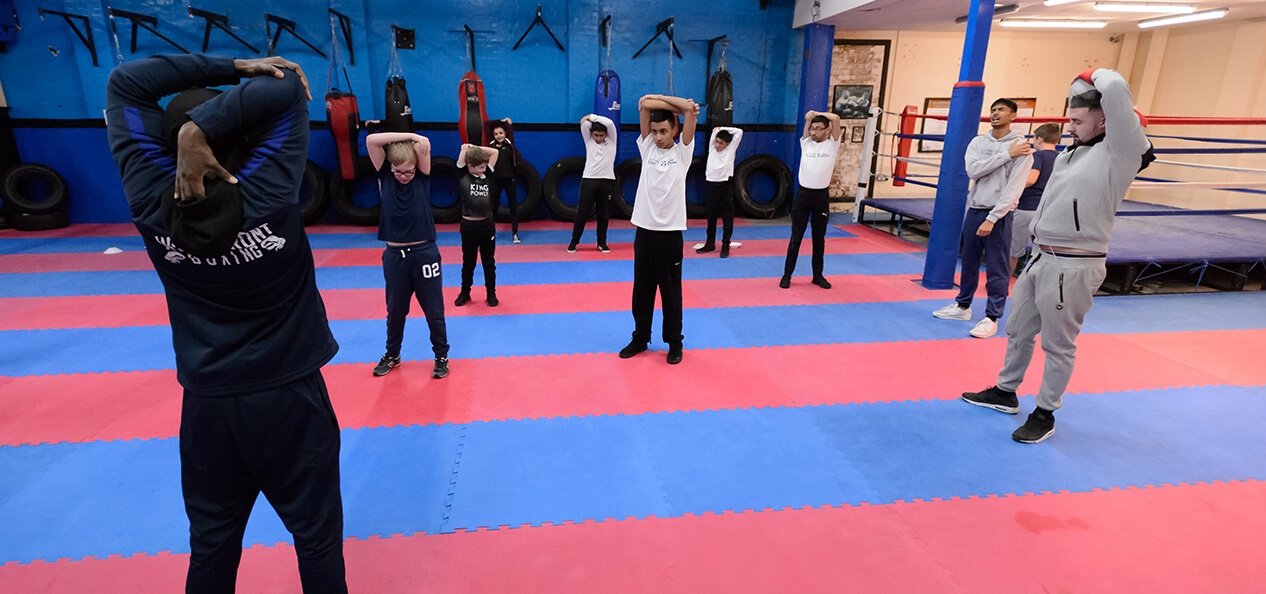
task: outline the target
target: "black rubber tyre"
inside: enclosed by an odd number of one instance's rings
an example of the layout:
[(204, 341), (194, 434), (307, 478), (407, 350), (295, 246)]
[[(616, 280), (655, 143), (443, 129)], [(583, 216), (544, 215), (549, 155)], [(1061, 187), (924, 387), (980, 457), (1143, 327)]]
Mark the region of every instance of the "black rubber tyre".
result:
[(368, 156), (359, 156), (357, 160), (357, 179), (351, 182), (344, 180), (337, 170), (328, 177), (328, 195), (332, 206), (338, 214), (340, 220), (348, 224), (364, 226), (376, 226), (379, 222), (381, 204), (377, 203), (370, 207), (357, 206), (354, 201), (355, 185), (369, 180), (376, 185), (377, 181), (376, 172)]
[[(3, 190), (2, 200), (8, 204), (8, 209), (15, 217), (20, 214), (37, 215), (47, 215), (66, 208), (69, 197), (67, 183), (57, 171), (45, 165), (33, 163), (21, 163), (5, 171), (0, 186)], [(47, 196), (37, 197), (28, 184), (41, 182), (48, 186)]]
[(15, 230), (26, 231), (39, 231), (66, 228), (70, 223), (68, 207), (51, 213), (41, 214), (18, 213), (10, 211), (7, 217), (9, 226)]
[(548, 207), (554, 215), (565, 221), (575, 221), (578, 213), (578, 206), (567, 204), (562, 198), (559, 192), (559, 186), (563, 178), (572, 175), (582, 175), (585, 167), (585, 157), (575, 156), (569, 156), (561, 159), (551, 166), (544, 177), (542, 184), (542, 195)]
[[(520, 158), (516, 163), (516, 184), (522, 186), (517, 190), (518, 203), (517, 207), (520, 221), (532, 220), (541, 202), (543, 190), (543, 184), (539, 173), (536, 168), (524, 159)], [(497, 222), (510, 222), (510, 211), (508, 205), (499, 204), (497, 214)]]
[[(697, 155), (693, 158), (687, 174), (686, 187), (687, 191), (686, 200), (686, 211), (688, 219), (703, 219), (707, 217), (706, 194), (706, 182), (705, 175), (707, 157), (703, 155)], [(692, 189), (701, 189), (697, 195), (692, 196)]]
[[(736, 205), (748, 218), (773, 218), (783, 205), (791, 200), (794, 184), (791, 170), (779, 158), (766, 154), (758, 154), (745, 159), (736, 167), (734, 176)], [(773, 178), (776, 191), (770, 200), (761, 202), (753, 198), (748, 187), (748, 177), (757, 170)]]
[(309, 160), (306, 166), (299, 193), (300, 209), (301, 218), (305, 226), (310, 226), (320, 222), (328, 210), (330, 203), (326, 179), (328, 174), (317, 164)]
[[(452, 158), (439, 156), (432, 156), (431, 161), (431, 177), (432, 181), (430, 199), (432, 214), (435, 223), (454, 223), (460, 221), (461, 213), (460, 197), (457, 192), (458, 182), (463, 175), (456, 164), (456, 160)], [(437, 179), (441, 180), (438, 189), (436, 183)]]
[(626, 181), (632, 180), (636, 189), (636, 183), (640, 178), (642, 162), (640, 158), (635, 157), (626, 160), (618, 164), (613, 170), (616, 177), (616, 183), (612, 199), (612, 217), (618, 217), (624, 219), (630, 219), (633, 213), (633, 203), (636, 195), (635, 191), (626, 193), (625, 188)]

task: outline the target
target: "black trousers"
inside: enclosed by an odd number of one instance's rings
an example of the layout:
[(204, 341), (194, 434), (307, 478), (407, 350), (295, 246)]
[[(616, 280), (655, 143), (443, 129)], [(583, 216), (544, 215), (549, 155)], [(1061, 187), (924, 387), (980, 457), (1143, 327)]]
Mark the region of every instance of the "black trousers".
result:
[(815, 277), (822, 276), (824, 267), (825, 235), (828, 224), (830, 198), (827, 189), (810, 189), (800, 186), (792, 210), (792, 228), (784, 270), (784, 276), (791, 276), (795, 269), (804, 233), (811, 220), (812, 230), (812, 272)]
[(634, 277), (632, 297), (632, 311), (635, 323), (635, 330), (632, 335), (633, 341), (644, 343), (650, 342), (656, 291), (659, 292), (663, 315), (662, 339), (671, 346), (680, 346), (682, 342), (682, 282), (683, 236), (681, 231), (653, 231), (638, 227), (636, 231), (634, 245)]
[(734, 209), (733, 186), (731, 179), (723, 182), (716, 182), (708, 181), (706, 185), (705, 197), (707, 210), (707, 233), (706, 246), (715, 244), (717, 221), (718, 217), (722, 218), (723, 226), (722, 244), (728, 245), (732, 236), (734, 217)]
[(478, 259), (482, 257), (482, 264), (486, 289), (488, 294), (494, 293), (496, 284), (495, 275), (495, 224), (492, 218), (475, 221), (462, 219), (460, 228), (463, 259), (461, 278), (461, 291), (469, 291), (473, 284), (474, 269)]
[(512, 235), (517, 235), (519, 218), (517, 200), (517, 191), (516, 178), (511, 177), (496, 178), (498, 188), (504, 191), (510, 213)]
[(320, 370), (280, 387), (226, 397), (203, 397), (184, 391), (179, 441), (183, 495), (190, 524), (191, 554), (185, 592), (234, 592), (247, 520), (261, 490), (294, 538), (303, 592), (347, 592), (343, 554), (343, 517), (339, 469), (340, 431)]
[(615, 187), (615, 180), (609, 179), (582, 178), (580, 190), (577, 216), (573, 226), (571, 245), (578, 245), (586, 223), (596, 210), (597, 216), (597, 244), (606, 245), (610, 205)]
[(386, 355), (396, 357), (400, 355), (406, 319), (410, 309), (410, 302), (415, 296), (425, 315), (430, 332), (430, 338), (435, 357), (448, 357), (449, 348), (447, 341), (443, 302), (440, 254), (434, 241), (423, 245), (402, 248), (388, 247), (383, 252), (383, 263), (386, 288), (387, 326)]

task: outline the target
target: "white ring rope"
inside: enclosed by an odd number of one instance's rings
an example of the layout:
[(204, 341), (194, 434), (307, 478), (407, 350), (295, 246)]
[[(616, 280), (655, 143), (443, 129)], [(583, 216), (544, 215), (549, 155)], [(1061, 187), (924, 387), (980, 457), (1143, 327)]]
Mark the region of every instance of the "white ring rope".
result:
[(1207, 188), (1211, 189), (1232, 188), (1257, 188), (1266, 187), (1266, 181), (1260, 182), (1167, 182), (1136, 181), (1130, 187), (1134, 189), (1177, 188)]
[(1157, 160), (1153, 162), (1158, 164), (1187, 167), (1201, 169), (1261, 174), (1266, 174), (1266, 170), (1258, 169), (1202, 164), (1163, 160)]

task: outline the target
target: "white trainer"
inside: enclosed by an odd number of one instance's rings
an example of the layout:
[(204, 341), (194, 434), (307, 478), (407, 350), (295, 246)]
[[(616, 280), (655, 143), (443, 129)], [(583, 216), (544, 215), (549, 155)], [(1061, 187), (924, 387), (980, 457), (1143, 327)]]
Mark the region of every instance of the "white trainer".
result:
[(970, 308), (964, 309), (960, 307), (957, 303), (953, 303), (933, 312), (933, 316), (940, 319), (965, 321), (969, 321), (972, 317), (972, 312)]
[(970, 332), (970, 336), (977, 338), (988, 338), (994, 336), (997, 332), (997, 323), (987, 317), (979, 322)]
[(702, 248), (705, 244), (704, 242), (700, 242), (693, 245), (693, 249), (697, 250)]

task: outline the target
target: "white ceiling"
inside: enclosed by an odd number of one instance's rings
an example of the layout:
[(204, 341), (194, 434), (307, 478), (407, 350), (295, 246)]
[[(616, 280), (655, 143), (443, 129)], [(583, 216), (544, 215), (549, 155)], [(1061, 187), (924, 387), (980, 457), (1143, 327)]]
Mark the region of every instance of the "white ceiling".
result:
[[(816, 22), (833, 25), (840, 30), (892, 30), (965, 31), (965, 24), (955, 24), (955, 18), (968, 14), (971, 4), (970, 0), (904, 0), (838, 1), (820, 0), (820, 16)], [(1165, 15), (1160, 14), (1104, 12), (1093, 9), (1094, 0), (1083, 0), (1056, 6), (1045, 6), (1042, 0), (996, 0), (996, 5), (1019, 4), (1019, 11), (995, 17), (995, 32), (998, 19), (1027, 19), (1031, 18), (1108, 21), (1107, 27), (1098, 31), (1117, 33), (1140, 31), (1136, 23), (1141, 20)], [(1111, 0), (1156, 3), (1196, 4), (1199, 10), (1230, 8), (1229, 14), (1218, 22), (1266, 18), (1266, 0)], [(807, 23), (813, 0), (797, 0), (796, 15), (796, 27)], [(1018, 31), (1053, 31), (1057, 29), (1014, 29)], [(1172, 26), (1188, 27), (1210, 24), (1206, 22)]]

